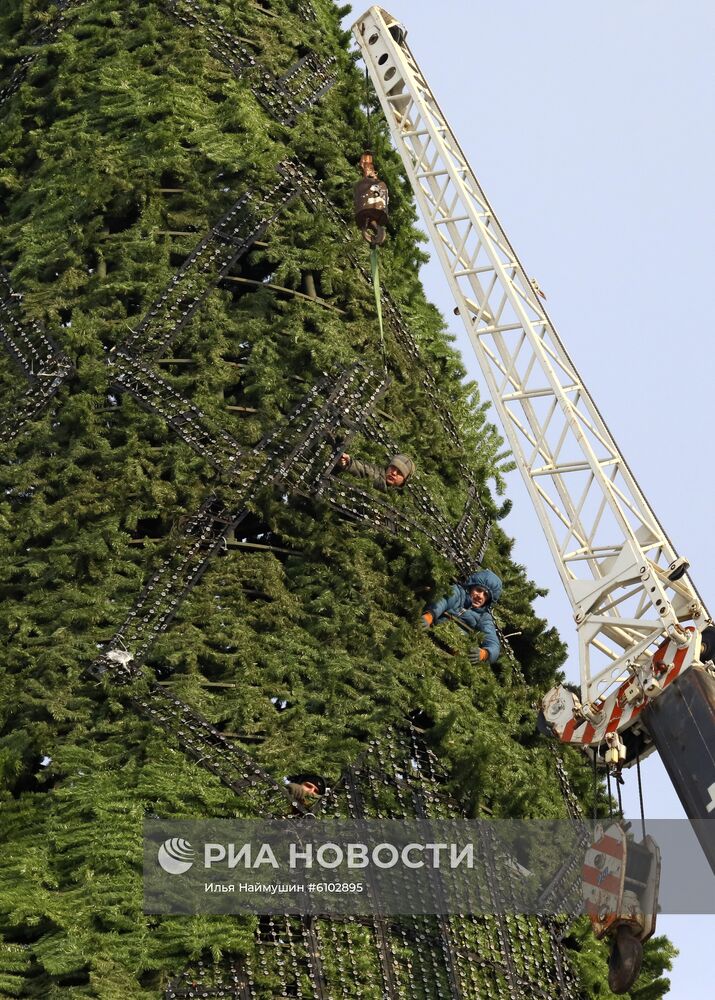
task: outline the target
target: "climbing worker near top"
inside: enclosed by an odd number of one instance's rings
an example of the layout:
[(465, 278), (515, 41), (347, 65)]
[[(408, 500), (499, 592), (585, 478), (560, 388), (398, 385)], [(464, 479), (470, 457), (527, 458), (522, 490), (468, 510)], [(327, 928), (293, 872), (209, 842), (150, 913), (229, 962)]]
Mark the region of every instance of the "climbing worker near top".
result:
[(406, 454), (398, 454), (392, 457), (386, 469), (375, 464), (353, 459), (349, 454), (344, 453), (338, 458), (337, 467), (357, 477), (369, 480), (376, 488), (385, 492), (389, 489), (402, 489), (415, 471), (414, 461)]
[(469, 576), (463, 585), (453, 585), (450, 594), (428, 607), (422, 617), (422, 627), (428, 629), (433, 625), (449, 620), (454, 620), (468, 631), (478, 631), (482, 633), (481, 645), (472, 646), (468, 654), (471, 663), (487, 662), (494, 663), (499, 656), (500, 645), (491, 610), (502, 594), (502, 580), (490, 570), (481, 570)]
[(381, 246), (385, 242), (388, 217), (389, 194), (387, 186), (377, 175), (372, 152), (366, 150), (360, 160), (360, 168), (364, 177), (354, 186), (354, 207), (356, 224), (361, 231), (366, 241), (373, 247)]

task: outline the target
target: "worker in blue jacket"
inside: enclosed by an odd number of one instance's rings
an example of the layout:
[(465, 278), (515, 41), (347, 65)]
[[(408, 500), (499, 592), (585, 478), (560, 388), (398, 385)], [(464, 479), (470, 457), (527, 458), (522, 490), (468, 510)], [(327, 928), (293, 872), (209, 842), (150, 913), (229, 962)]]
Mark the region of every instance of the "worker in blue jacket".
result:
[(469, 576), (463, 585), (453, 585), (450, 594), (428, 607), (422, 617), (422, 624), (425, 629), (444, 621), (454, 620), (468, 630), (482, 632), (481, 644), (471, 648), (468, 654), (471, 663), (486, 662), (494, 663), (499, 656), (500, 644), (491, 612), (492, 608), (502, 594), (502, 580), (490, 570), (481, 570)]

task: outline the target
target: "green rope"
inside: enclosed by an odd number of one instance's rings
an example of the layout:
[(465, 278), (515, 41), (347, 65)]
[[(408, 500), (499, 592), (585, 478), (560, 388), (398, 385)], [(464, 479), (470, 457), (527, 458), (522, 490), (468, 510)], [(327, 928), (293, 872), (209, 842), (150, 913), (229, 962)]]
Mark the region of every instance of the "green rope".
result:
[(387, 368), (387, 362), (383, 323), (381, 301), (378, 249), (377, 247), (373, 247), (370, 255), (372, 280), (375, 296), (376, 309), (379, 327), (381, 347), (385, 368)]

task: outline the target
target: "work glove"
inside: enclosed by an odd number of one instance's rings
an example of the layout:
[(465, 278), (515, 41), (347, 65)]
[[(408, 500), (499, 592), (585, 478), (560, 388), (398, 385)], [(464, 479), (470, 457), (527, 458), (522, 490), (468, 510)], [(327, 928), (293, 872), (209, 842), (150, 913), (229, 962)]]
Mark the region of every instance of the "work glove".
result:
[(468, 652), (469, 661), (474, 665), (488, 661), (489, 657), (488, 653), (486, 649), (474, 646)]
[(422, 616), (420, 621), (421, 629), (425, 630), (429, 629), (433, 622), (433, 615), (429, 612), (425, 612)]

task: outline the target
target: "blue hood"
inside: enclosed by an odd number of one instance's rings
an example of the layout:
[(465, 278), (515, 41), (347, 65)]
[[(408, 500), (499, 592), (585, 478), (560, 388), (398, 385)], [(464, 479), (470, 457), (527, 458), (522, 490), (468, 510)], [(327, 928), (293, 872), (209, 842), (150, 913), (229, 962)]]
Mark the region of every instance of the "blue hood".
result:
[(469, 587), (476, 586), (484, 588), (489, 593), (489, 598), (484, 607), (485, 611), (498, 601), (501, 595), (503, 587), (501, 579), (496, 574), (489, 570), (481, 570), (470, 575), (463, 585), (466, 591)]

